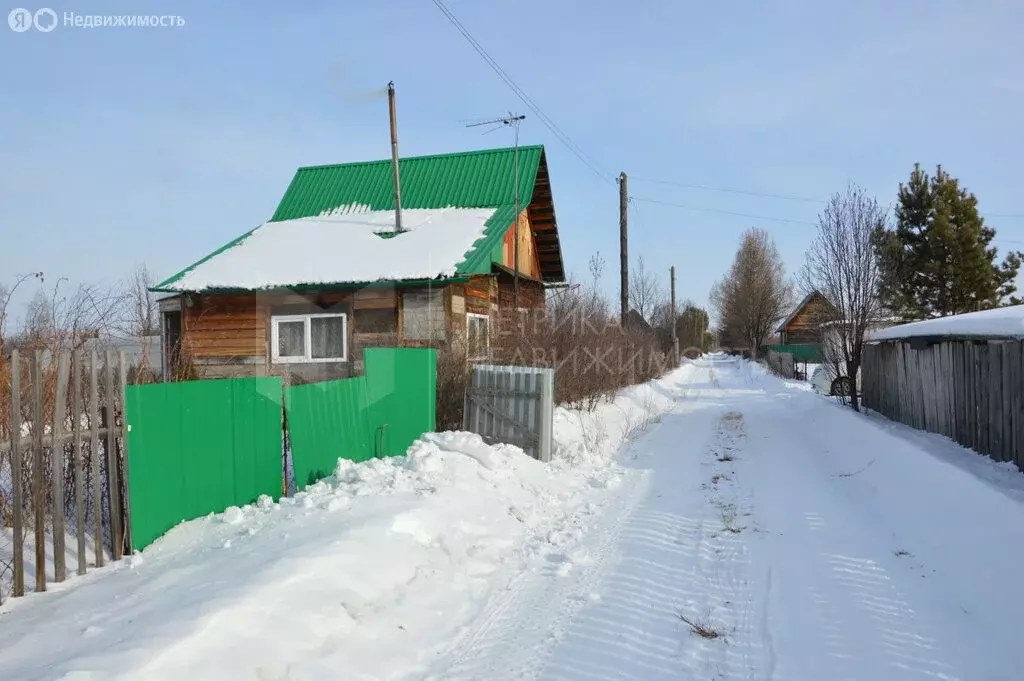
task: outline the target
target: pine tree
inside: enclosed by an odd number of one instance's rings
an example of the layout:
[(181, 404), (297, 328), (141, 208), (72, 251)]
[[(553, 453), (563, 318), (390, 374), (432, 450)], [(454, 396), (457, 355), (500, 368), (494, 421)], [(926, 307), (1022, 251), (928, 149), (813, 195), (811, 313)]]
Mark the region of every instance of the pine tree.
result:
[(985, 225), (977, 209), (977, 199), (939, 165), (933, 178), (916, 164), (907, 183), (899, 186), (895, 230), (879, 229), (875, 236), (875, 245), (884, 272), (881, 295), (883, 304), (890, 310), (908, 320), (955, 314), (996, 307), (1005, 302), (1014, 302), (1015, 281), (1021, 265), (1021, 252), (1010, 252), (1001, 264), (996, 265), (997, 249), (990, 245), (996, 230)]

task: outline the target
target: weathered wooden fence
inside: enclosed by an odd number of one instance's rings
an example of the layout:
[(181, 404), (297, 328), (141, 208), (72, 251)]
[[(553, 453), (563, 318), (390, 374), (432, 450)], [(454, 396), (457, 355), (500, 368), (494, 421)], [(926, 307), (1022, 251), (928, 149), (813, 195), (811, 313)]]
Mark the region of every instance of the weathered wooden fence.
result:
[(466, 393), (464, 416), (464, 429), (479, 434), (487, 443), (502, 442), (519, 446), (529, 455), (542, 461), (550, 461), (552, 443), (554, 400), (554, 369), (545, 368), (484, 365), (474, 365), (470, 383)]
[(62, 582), (67, 578), (68, 525), (73, 523), (77, 574), (85, 574), (88, 566), (87, 542), (92, 539), (93, 566), (103, 566), (106, 553), (104, 539), (109, 543), (109, 556), (118, 561), (130, 545), (125, 521), (127, 506), (125, 476), (123, 401), (126, 372), (124, 354), (64, 352), (47, 359), (39, 349), (30, 353), (27, 363), (16, 349), (10, 356), (10, 389), (9, 422), (0, 431), (7, 439), (0, 442), (0, 532), (9, 525), (11, 536), (10, 551), (0, 545), (0, 599), (10, 578), (10, 594), (16, 597), (25, 595), (25, 541), (28, 534), (27, 518), (31, 520), (35, 591), (45, 591), (47, 583), (47, 543), (52, 544), (52, 581)]
[(931, 344), (922, 342), (896, 341), (865, 345), (862, 369), (862, 399), (865, 406), (895, 420), (916, 428), (944, 435), (967, 447), (1000, 461), (1011, 461), (1024, 471), (1024, 341), (948, 341)]
[(795, 369), (794, 356), (792, 353), (780, 352), (773, 350), (768, 350), (766, 357), (768, 365), (772, 372), (784, 378), (794, 378), (795, 374)]

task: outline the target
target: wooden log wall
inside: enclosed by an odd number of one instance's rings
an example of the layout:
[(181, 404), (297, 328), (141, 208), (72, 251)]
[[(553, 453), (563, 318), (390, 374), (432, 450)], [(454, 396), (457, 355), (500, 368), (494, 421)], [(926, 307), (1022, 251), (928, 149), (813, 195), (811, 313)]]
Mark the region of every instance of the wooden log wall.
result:
[(523, 209), (519, 216), (519, 227), (518, 234), (519, 240), (518, 263), (516, 263), (516, 253), (515, 249), (516, 235), (516, 224), (511, 225), (505, 234), (503, 242), (503, 257), (502, 264), (515, 270), (517, 266), (521, 274), (537, 279), (541, 278), (540, 262), (531, 223), (527, 209)]
[(915, 348), (908, 342), (883, 342), (866, 346), (862, 370), (862, 394), (864, 406), (911, 427), (944, 435), (965, 446), (999, 461), (1010, 461), (1024, 471), (1024, 341), (948, 341)]

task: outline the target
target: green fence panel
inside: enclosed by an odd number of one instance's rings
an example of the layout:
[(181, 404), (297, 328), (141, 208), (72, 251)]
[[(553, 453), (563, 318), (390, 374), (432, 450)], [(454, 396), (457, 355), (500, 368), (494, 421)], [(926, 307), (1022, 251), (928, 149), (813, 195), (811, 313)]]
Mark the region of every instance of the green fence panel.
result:
[(282, 489), (282, 384), (280, 378), (245, 378), (130, 386), (126, 388), (126, 416), (128, 427), (128, 479), (132, 536), (135, 549), (144, 548), (176, 524), (233, 506), (251, 503), (264, 494), (279, 499)]
[(372, 405), (371, 423), (381, 444), (381, 456), (403, 455), (410, 445), (425, 432), (433, 432), (436, 428), (436, 349), (397, 349), (376, 348), (363, 351), (369, 394)]
[(339, 458), (360, 462), (370, 458), (403, 454), (421, 434), (435, 430), (436, 424), (436, 351), (431, 349), (389, 349), (376, 348), (364, 350), (365, 376), (289, 387), (284, 392), (292, 463), (296, 488), (300, 490), (317, 481), (332, 474)]
[(290, 387), (285, 390), (285, 403), (295, 482), (299, 490), (316, 481), (332, 474), (339, 458), (361, 461), (374, 457), (376, 453), (370, 427), (370, 405), (367, 393), (367, 381), (365, 376)]
[(793, 355), (795, 361), (817, 363), (821, 361), (821, 346), (818, 344), (777, 344), (765, 346), (765, 350), (772, 350), (781, 353), (788, 353)]

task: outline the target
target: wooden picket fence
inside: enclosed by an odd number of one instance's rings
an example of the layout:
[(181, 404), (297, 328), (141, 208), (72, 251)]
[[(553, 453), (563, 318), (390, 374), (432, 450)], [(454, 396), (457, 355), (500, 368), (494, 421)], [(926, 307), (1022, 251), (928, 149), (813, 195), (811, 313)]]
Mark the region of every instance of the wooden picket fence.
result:
[(1024, 342), (1011, 340), (966, 340), (953, 339), (931, 342), (912, 339), (907, 341), (886, 341), (865, 345), (862, 369), (862, 397), (864, 406), (911, 427), (944, 435), (965, 446), (1001, 462), (1011, 462), (1024, 471)]
[[(108, 538), (111, 559), (119, 561), (130, 550), (126, 474), (126, 437), (124, 415), (124, 389), (127, 376), (124, 354), (111, 352), (61, 352), (47, 358), (40, 350), (31, 351), (27, 363), (15, 349), (10, 356), (11, 402), (7, 441), (0, 441), (0, 468), (6, 459), (10, 469), (9, 514), (13, 536), (11, 596), (18, 597), (25, 595), (24, 542), (30, 520), (34, 534), (35, 591), (46, 591), (48, 576), (57, 583), (66, 580), (68, 512), (66, 501), (72, 505), (78, 576), (85, 574), (88, 566), (86, 541), (91, 533), (94, 566), (102, 567), (105, 559), (104, 536)], [(46, 575), (47, 538), (52, 545), (53, 575)], [(73, 486), (73, 493), (65, 489), (69, 477)], [(53, 388), (52, 403), (46, 391)], [(22, 383), (27, 372), (28, 386)]]

